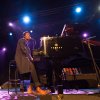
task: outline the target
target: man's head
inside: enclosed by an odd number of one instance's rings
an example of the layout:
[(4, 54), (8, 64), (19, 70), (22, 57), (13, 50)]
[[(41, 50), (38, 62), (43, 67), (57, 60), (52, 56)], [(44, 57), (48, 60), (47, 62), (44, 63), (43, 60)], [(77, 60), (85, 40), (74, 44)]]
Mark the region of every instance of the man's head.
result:
[(26, 40), (30, 40), (31, 38), (31, 36), (29, 32), (27, 31), (26, 30), (23, 34), (23, 36)]

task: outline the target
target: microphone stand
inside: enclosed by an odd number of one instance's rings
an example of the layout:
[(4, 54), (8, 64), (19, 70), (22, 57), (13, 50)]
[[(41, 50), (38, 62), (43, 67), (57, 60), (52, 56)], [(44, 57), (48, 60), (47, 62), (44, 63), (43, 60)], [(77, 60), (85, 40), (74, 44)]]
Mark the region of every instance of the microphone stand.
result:
[(97, 78), (98, 82), (98, 85), (100, 85), (100, 78), (99, 73), (100, 75), (99, 71), (100, 71), (95, 61), (91, 47), (90, 42), (89, 44), (89, 39), (93, 38), (95, 37), (91, 37), (87, 39), (86, 40), (89, 50), (92, 60), (96, 73)]

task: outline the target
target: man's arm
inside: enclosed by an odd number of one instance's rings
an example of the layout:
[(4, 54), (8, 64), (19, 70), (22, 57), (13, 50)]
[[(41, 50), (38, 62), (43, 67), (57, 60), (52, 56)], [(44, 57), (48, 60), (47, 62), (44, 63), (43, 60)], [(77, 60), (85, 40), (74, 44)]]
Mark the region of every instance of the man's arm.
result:
[(31, 55), (30, 49), (26, 46), (25, 41), (26, 40), (23, 39), (19, 40), (19, 43), (21, 50), (25, 55), (27, 57), (31, 60), (33, 61), (33, 59)]

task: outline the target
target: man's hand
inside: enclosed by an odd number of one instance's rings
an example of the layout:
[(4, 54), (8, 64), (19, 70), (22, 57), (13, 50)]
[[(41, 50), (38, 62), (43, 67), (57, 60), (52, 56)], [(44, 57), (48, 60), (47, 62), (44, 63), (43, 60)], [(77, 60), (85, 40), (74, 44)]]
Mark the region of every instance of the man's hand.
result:
[(33, 61), (33, 58), (30, 54), (29, 56), (29, 60), (32, 61)]
[(31, 61), (33, 61), (33, 58), (31, 56)]

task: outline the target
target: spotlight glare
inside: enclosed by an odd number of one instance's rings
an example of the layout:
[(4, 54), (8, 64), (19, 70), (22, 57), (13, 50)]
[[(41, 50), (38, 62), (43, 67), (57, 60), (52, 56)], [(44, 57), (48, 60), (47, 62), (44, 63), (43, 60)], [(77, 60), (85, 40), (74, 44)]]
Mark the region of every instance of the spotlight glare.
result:
[(88, 37), (88, 33), (83, 33), (83, 37), (85, 38)]
[(5, 52), (6, 50), (5, 46), (4, 48), (3, 46), (2, 51)]
[(29, 23), (30, 21), (30, 20), (29, 16), (25, 16), (24, 18), (23, 16), (23, 22), (25, 23)]
[(10, 36), (12, 36), (12, 33), (9, 33)]
[(34, 31), (30, 30), (30, 34), (31, 33)]
[(14, 23), (9, 22), (9, 26), (11, 26), (12, 28), (13, 24)]
[(80, 13), (82, 9), (80, 8), (82, 7), (78, 7), (74, 10), (78, 13)]
[(100, 10), (100, 5), (98, 8), (99, 12)]

